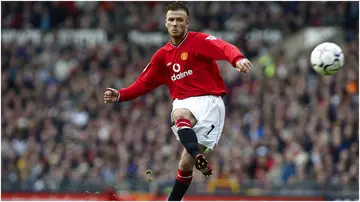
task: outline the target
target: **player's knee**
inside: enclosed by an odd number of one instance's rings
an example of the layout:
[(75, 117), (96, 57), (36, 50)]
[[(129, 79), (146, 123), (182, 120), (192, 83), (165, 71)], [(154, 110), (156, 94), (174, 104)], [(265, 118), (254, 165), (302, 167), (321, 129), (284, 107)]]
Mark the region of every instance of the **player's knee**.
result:
[(192, 113), (189, 110), (185, 109), (178, 109), (174, 111), (172, 115), (173, 116), (172, 118), (178, 128), (183, 127), (187, 127), (191, 128), (196, 124), (196, 120)]
[(195, 163), (193, 158), (189, 155), (183, 155), (179, 163), (179, 169), (183, 171), (192, 171), (194, 166), (194, 162)]

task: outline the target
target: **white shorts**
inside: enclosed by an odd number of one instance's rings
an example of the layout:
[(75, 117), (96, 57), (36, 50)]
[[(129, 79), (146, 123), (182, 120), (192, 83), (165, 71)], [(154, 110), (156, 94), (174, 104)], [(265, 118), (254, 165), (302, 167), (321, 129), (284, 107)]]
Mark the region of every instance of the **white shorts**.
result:
[[(197, 121), (193, 129), (197, 136), (198, 143), (208, 148), (213, 150), (217, 144), (221, 136), (223, 130), (225, 118), (225, 108), (224, 103), (222, 97), (207, 95), (205, 96), (192, 97), (181, 100), (175, 99), (173, 103), (173, 108), (171, 114), (176, 110), (182, 108), (188, 109), (195, 117)], [(177, 139), (180, 140), (177, 133), (178, 129), (175, 124), (171, 128)]]

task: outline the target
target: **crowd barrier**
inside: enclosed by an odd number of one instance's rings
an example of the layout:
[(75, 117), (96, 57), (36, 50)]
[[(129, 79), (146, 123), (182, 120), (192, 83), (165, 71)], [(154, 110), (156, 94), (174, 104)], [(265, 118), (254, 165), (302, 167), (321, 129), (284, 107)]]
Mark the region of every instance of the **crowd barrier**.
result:
[[(1, 193), (1, 200), (20, 201), (85, 201), (150, 201), (166, 201), (167, 196), (163, 195), (150, 194), (146, 193), (132, 193), (128, 195), (124, 196), (112, 193), (42, 193), (26, 192), (22, 193), (10, 192)], [(236, 196), (214, 195), (189, 195), (184, 197), (184, 201), (324, 201), (325, 199), (321, 197), (304, 197), (264, 196)]]

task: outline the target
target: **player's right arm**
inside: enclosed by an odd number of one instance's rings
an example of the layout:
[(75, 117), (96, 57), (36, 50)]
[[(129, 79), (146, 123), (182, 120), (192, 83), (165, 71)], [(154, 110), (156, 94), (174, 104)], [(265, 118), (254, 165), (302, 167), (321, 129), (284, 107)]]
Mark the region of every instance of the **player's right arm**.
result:
[(104, 102), (109, 103), (127, 101), (134, 99), (142, 95), (144, 95), (158, 87), (163, 84), (163, 77), (162, 77), (164, 69), (162, 63), (159, 51), (154, 54), (154, 55), (150, 61), (136, 81), (126, 88), (118, 89), (118, 90), (111, 88), (107, 88), (104, 94)]

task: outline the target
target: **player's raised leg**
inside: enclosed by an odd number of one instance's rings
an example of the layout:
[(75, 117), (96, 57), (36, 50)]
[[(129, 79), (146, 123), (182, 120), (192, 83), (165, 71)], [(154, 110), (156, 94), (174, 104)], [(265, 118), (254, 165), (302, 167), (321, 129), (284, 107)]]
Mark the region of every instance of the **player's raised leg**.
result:
[(192, 128), (196, 123), (196, 121), (197, 121), (193, 115), (188, 109), (180, 108), (175, 110), (172, 114), (172, 119), (174, 120), (175, 124), (178, 129), (178, 135), (181, 142), (184, 146), (186, 150), (195, 161), (195, 167), (200, 171), (206, 176), (208, 176), (212, 174), (212, 172), (211, 168), (208, 163), (208, 162), (203, 154), (201, 154), (198, 141), (196, 134)]

